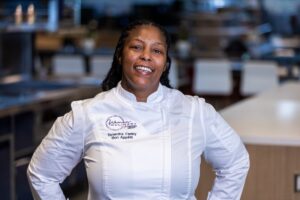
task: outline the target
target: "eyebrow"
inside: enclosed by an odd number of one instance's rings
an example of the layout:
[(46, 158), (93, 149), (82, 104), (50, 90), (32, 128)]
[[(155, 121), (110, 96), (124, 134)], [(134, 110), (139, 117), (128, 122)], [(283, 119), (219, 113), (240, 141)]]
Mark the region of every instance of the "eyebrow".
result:
[[(156, 42), (153, 44), (158, 45), (166, 46), (167, 45), (161, 42)], [(134, 40), (144, 43), (144, 41), (137, 38), (133, 38), (133, 42)]]

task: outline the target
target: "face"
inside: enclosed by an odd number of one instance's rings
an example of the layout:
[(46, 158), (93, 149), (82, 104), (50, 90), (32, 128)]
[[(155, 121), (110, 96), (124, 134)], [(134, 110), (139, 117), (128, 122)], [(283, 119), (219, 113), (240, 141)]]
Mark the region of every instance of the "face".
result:
[(125, 43), (120, 61), (122, 65), (122, 79), (121, 83), (123, 88), (136, 95), (137, 97), (140, 96), (147, 98), (150, 94), (157, 90), (160, 80), (162, 74), (166, 67), (167, 53), (167, 48), (165, 38), (159, 29), (153, 26), (147, 25), (142, 25), (130, 31), (128, 38), (125, 41)]

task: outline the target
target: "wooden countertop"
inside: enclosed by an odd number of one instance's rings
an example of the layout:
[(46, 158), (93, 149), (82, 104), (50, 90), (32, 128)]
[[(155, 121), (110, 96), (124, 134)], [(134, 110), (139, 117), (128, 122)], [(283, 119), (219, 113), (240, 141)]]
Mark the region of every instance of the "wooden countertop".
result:
[(279, 87), (265, 93), (250, 98), (237, 103), (222, 110), (220, 112), (224, 118), (240, 135), (243, 141), (247, 144), (270, 145), (300, 146), (300, 82), (288, 82)]

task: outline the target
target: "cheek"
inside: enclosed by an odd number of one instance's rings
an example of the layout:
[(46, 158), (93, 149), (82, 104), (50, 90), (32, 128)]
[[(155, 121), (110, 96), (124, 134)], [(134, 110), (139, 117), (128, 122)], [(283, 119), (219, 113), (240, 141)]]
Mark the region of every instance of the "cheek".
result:
[(164, 70), (165, 72), (167, 65), (166, 60), (165, 59), (161, 59), (161, 60), (157, 62), (157, 66), (160, 66), (161, 73), (163, 73)]
[(122, 56), (124, 57), (121, 59), (121, 64), (126, 67), (127, 66), (131, 66), (134, 62), (136, 60), (136, 56), (132, 54), (128, 53), (127, 54)]

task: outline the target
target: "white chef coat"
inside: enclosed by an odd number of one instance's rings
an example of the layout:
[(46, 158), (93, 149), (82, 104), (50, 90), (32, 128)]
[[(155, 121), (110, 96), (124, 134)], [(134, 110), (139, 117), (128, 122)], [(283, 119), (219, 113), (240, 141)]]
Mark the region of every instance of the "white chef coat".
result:
[(58, 118), (49, 132), (37, 149), (32, 158), (27, 173), (35, 199), (51, 200), (65, 199), (59, 184), (68, 176), (79, 161), (83, 158), (86, 168), (89, 185), (88, 200), (95, 200), (185, 200), (196, 200), (194, 193), (200, 176), (200, 158), (203, 153), (206, 160), (211, 163), (216, 172), (216, 178), (212, 189), (207, 198), (211, 200), (240, 199), (249, 166), (249, 159), (248, 154), (238, 135), (234, 132), (215, 110), (201, 98), (184, 95), (179, 91), (160, 85), (157, 91), (150, 95), (146, 102), (137, 102), (135, 96), (123, 89), (119, 83), (117, 87), (99, 94), (94, 98), (73, 102), (71, 111), (63, 116)]

